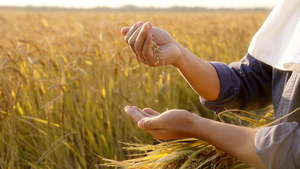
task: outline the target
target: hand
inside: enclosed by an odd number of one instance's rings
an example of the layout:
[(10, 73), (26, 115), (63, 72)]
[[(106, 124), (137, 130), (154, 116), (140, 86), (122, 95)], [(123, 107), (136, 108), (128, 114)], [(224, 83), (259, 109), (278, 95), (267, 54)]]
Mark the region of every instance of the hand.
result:
[[(134, 53), (139, 61), (150, 66), (156, 66), (163, 65), (174, 64), (179, 61), (181, 54), (181, 50), (180, 52), (181, 45), (176, 42), (169, 33), (160, 28), (152, 27), (152, 23), (146, 22), (148, 23), (138, 22), (131, 27), (125, 27), (120, 30), (126, 42)], [(153, 53), (151, 50), (152, 41), (156, 42), (159, 47), (160, 45), (162, 55), (164, 60), (159, 62), (157, 65), (155, 64), (157, 60), (153, 58)]]
[(266, 168), (262, 162), (259, 158), (255, 151), (255, 145), (254, 140), (257, 130), (252, 128), (237, 126), (203, 118), (197, 115), (184, 110), (170, 110), (165, 112), (161, 114), (149, 108), (146, 108), (142, 110), (136, 107), (128, 106), (125, 109), (126, 113), (137, 123), (140, 128), (146, 131), (151, 134), (154, 138), (161, 140), (175, 139), (182, 138), (197, 138), (203, 140), (212, 144), (242, 161), (248, 164), (257, 168)]
[(170, 110), (165, 112), (161, 114), (157, 112), (150, 108), (146, 108), (142, 110), (137, 107), (127, 106), (125, 109), (126, 113), (135, 121), (140, 128), (151, 134), (154, 138), (162, 140), (171, 139), (185, 138), (192, 137), (192, 135), (190, 132), (193, 125), (193, 119), (196, 115), (184, 110)]

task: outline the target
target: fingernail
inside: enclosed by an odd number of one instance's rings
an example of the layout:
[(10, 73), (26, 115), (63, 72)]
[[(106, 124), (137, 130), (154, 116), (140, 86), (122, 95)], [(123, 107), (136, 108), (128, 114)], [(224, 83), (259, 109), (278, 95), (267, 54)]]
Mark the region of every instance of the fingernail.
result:
[(138, 21), (137, 24), (137, 25), (142, 24), (144, 23), (142, 21)]
[(144, 23), (142, 29), (143, 31), (146, 30), (147, 25), (145, 24)]
[(148, 26), (146, 27), (150, 27), (152, 25), (150, 24), (152, 23), (148, 22), (144, 24)]

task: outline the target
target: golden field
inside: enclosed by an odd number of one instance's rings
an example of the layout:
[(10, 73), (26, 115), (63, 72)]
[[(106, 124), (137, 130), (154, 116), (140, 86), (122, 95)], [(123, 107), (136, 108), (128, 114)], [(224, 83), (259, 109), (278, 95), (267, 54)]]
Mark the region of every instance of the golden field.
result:
[(150, 21), (154, 26), (162, 28), (169, 32), (177, 41), (200, 57), (206, 60), (214, 60), (228, 63), (238, 60), (247, 53), (247, 48), (252, 37), (266, 18), (269, 12), (210, 12), (188, 13), (142, 13), (117, 12), (113, 13), (81, 12), (50, 12), (16, 11), (2, 10), (0, 14), (0, 124), (0, 168), (101, 168), (101, 157), (120, 160), (127, 159), (128, 152), (123, 149), (120, 142), (153, 143), (153, 138), (138, 128), (122, 109), (127, 105), (135, 105), (142, 108), (149, 107), (161, 112), (167, 109), (179, 108), (188, 110), (209, 118), (216, 118), (211, 113), (200, 105), (198, 97), (179, 74), (176, 69), (171, 66), (152, 68), (143, 65), (137, 61), (123, 40), (120, 30), (123, 26), (129, 26), (138, 21)]

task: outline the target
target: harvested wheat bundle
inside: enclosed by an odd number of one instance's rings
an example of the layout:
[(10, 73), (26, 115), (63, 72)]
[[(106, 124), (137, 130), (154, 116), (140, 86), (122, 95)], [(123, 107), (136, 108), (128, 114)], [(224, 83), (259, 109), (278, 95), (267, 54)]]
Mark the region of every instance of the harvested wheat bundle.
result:
[(163, 61), (163, 57), (161, 53), (161, 50), (160, 45), (159, 47), (155, 41), (152, 41), (151, 49), (153, 53), (153, 59), (157, 61), (153, 64), (156, 65), (161, 61)]
[(203, 141), (195, 139), (182, 139), (174, 141), (164, 142), (157, 145), (125, 144), (129, 147), (123, 149), (130, 150), (137, 150), (146, 152), (143, 157), (138, 157), (134, 159), (123, 161), (116, 161), (107, 159), (103, 159), (108, 162), (110, 162), (105, 164), (105, 166), (121, 167), (131, 169), (137, 168), (150, 169), (157, 168), (161, 169), (176, 168), (184, 169), (185, 168), (206, 168), (204, 167), (213, 168), (228, 168), (232, 166), (238, 167), (247, 166), (236, 159), (223, 152), (215, 147)]
[[(133, 151), (140, 151), (143, 153), (138, 155), (133, 159), (122, 161), (117, 161), (103, 158), (107, 163), (102, 166), (109, 166), (126, 168), (131, 169), (135, 168), (142, 169), (150, 169), (157, 168), (161, 169), (174, 168), (181, 168), (179, 169), (191, 168), (202, 169), (200, 168), (221, 169), (230, 169), (251, 168), (233, 157), (212, 145), (204, 141), (196, 139), (182, 139), (178, 140), (164, 142), (154, 145), (132, 144), (124, 143), (127, 147), (123, 148), (126, 150)], [(235, 119), (237, 123), (244, 121), (246, 122), (248, 127), (260, 127), (271, 123), (274, 119), (274, 115), (272, 110), (267, 112), (265, 115), (261, 116), (248, 112), (237, 110), (231, 110), (219, 114), (220, 119), (223, 123), (225, 118), (230, 119)], [(233, 113), (236, 111), (237, 113)]]

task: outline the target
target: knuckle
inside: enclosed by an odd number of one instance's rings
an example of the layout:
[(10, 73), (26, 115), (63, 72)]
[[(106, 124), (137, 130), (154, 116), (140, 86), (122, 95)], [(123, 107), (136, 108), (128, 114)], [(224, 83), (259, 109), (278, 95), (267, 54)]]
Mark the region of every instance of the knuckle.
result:
[(129, 39), (129, 38), (130, 37), (126, 36), (125, 35), (124, 40), (127, 44)]
[(135, 42), (134, 47), (136, 51), (140, 51), (140, 46), (136, 43)]
[(131, 45), (129, 46), (134, 47), (135, 43), (134, 39), (132, 38), (131, 37), (128, 41), (128, 45)]

